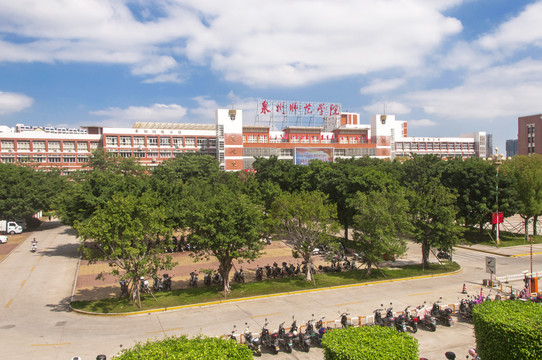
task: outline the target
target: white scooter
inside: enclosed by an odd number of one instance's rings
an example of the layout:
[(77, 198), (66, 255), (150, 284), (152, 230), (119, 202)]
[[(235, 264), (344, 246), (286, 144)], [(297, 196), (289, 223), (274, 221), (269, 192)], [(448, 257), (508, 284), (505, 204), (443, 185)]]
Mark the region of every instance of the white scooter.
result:
[(34, 253), (37, 251), (37, 244), (38, 243), (34, 242), (32, 244), (31, 252)]

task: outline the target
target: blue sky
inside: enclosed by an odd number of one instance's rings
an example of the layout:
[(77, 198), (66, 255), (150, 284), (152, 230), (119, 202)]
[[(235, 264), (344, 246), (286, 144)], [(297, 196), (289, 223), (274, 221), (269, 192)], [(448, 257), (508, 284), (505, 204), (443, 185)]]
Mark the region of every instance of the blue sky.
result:
[(85, 125), (130, 126), (136, 121), (214, 123), (214, 109), (234, 106), (244, 110), (245, 123), (254, 120), (257, 99), (304, 100), (341, 103), (343, 111), (360, 112), (363, 123), (370, 123), (371, 114), (385, 112), (408, 122), (409, 136), (458, 136), (466, 132), (485, 131), (494, 135), (494, 143), (504, 149), (504, 140), (517, 137), (517, 116), (542, 113), (542, 25), (542, 0), (227, 0), (0, 0), (0, 124), (11, 126), (18, 124), (75, 127)]

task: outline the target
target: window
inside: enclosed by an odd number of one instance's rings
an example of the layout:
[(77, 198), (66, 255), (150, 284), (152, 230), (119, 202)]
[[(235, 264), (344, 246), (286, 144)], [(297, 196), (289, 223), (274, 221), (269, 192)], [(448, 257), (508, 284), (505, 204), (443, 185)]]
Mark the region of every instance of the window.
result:
[(172, 153), (168, 151), (161, 151), (160, 153), (160, 157), (163, 158), (170, 158), (172, 157)]
[(257, 135), (248, 135), (248, 143), (256, 143), (257, 141)]
[(185, 141), (185, 147), (195, 147), (195, 138), (190, 138), (192, 137), (188, 138), (188, 137), (184, 139)]
[(203, 149), (207, 148), (207, 139), (205, 138), (198, 138), (197, 140), (197, 144), (199, 148)]
[(309, 143), (309, 136), (307, 135), (302, 135), (301, 138), (301, 143)]
[(63, 144), (63, 151), (74, 152), (75, 150), (75, 142), (71, 141), (64, 141)]
[(345, 149), (335, 149), (334, 151), (334, 155), (337, 156), (345, 156), (346, 154), (346, 153)]
[(32, 158), (30, 156), (26, 155), (18, 155), (17, 158), (17, 162), (22, 163), (28, 163), (32, 161)]
[(158, 156), (158, 152), (148, 152), (147, 155), (147, 157), (152, 158), (157, 158)]
[(75, 163), (76, 161), (76, 157), (74, 156), (64, 156), (63, 158), (63, 162), (68, 163)]
[(156, 137), (149, 137), (147, 138), (148, 146), (158, 146), (158, 138)]
[(293, 156), (292, 149), (280, 149), (280, 156), (291, 156), (289, 157)]
[(341, 136), (340, 139), (340, 143), (343, 144), (347, 144), (348, 142), (348, 138), (343, 136)]
[(145, 141), (144, 137), (134, 137), (134, 146), (145, 146)]
[(98, 142), (91, 142), (90, 145), (90, 150), (93, 151), (97, 149), (98, 147)]
[(130, 146), (132, 145), (132, 141), (131, 137), (127, 136), (121, 136), (120, 139), (120, 145), (123, 146)]
[(290, 142), (294, 143), (298, 143), (299, 141), (299, 136), (297, 135), (291, 135)]
[(45, 142), (43, 141), (33, 141), (33, 151), (36, 152), (44, 152), (46, 147), (45, 146)]
[(135, 151), (134, 153), (134, 157), (139, 158), (144, 158), (145, 156), (145, 152), (143, 151)]
[(120, 150), (120, 151), (119, 155), (124, 158), (128, 158), (132, 157), (132, 151), (130, 150)]
[(77, 150), (80, 151), (88, 151), (88, 143), (86, 142), (77, 142)]
[(107, 136), (106, 139), (106, 145), (109, 146), (116, 146), (118, 145), (117, 140), (118, 140), (116, 136)]
[(349, 143), (352, 144), (358, 143), (357, 142), (357, 137), (349, 137)]
[(175, 148), (179, 148), (183, 146), (182, 138), (173, 138), (173, 145)]
[(266, 135), (260, 135), (259, 138), (258, 142), (261, 143), (268, 143), (268, 136)]
[(160, 140), (160, 146), (163, 147), (170, 147), (171, 143), (171, 138), (169, 137), (161, 137)]
[(1, 156), (0, 158), (0, 162), (3, 163), (13, 163), (14, 161), (14, 156)]
[(60, 150), (60, 142), (56, 141), (49, 141), (48, 144), (48, 148), (49, 152), (59, 152)]
[(36, 163), (44, 163), (46, 159), (44, 155), (36, 155), (33, 157), (33, 161)]
[(77, 158), (77, 162), (82, 163), (87, 163), (88, 161), (88, 156), (78, 156)]
[(319, 143), (319, 136), (311, 136), (311, 143)]
[(30, 142), (28, 141), (17, 141), (17, 150), (20, 151), (30, 151)]
[(56, 155), (52, 156), (48, 156), (48, 162), (51, 163), (61, 163), (61, 157)]
[(214, 138), (210, 139), (209, 140), (209, 147), (216, 148), (217, 144), (217, 140)]
[(14, 141), (2, 140), (0, 144), (1, 144), (1, 149), (4, 151), (14, 150)]

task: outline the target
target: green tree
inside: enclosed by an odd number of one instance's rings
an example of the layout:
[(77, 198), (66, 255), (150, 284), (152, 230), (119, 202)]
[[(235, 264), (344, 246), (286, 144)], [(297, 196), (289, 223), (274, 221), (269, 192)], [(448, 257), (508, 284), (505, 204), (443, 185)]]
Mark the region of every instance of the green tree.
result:
[(388, 258), (393, 258), (403, 255), (407, 249), (407, 241), (400, 235), (408, 235), (412, 230), (408, 215), (409, 204), (402, 189), (398, 189), (394, 191), (384, 191), (380, 192), (372, 191), (367, 194), (358, 192), (352, 200), (353, 206), (356, 212), (353, 218), (354, 240), (362, 254), (364, 262), (367, 266), (367, 273), (370, 274), (373, 266), (378, 268), (378, 264)]
[(307, 265), (306, 280), (309, 281), (313, 278), (310, 270), (312, 267), (312, 251), (320, 245), (328, 243), (332, 241), (333, 237), (339, 230), (339, 226), (336, 220), (337, 216), (336, 205), (327, 202), (327, 196), (321, 192), (315, 191), (316, 192), (284, 193), (275, 200), (272, 206), (270, 214), (270, 218), (275, 231), (279, 234), (286, 236), (293, 244), (293, 250), (295, 255), (299, 254), (303, 259)]
[(413, 226), (412, 239), (422, 245), (422, 268), (429, 268), (429, 256), (431, 247), (450, 249), (456, 244), (463, 229), (456, 222), (457, 211), (455, 206), (456, 196), (446, 187), (441, 184), (442, 165), (443, 161), (435, 156), (415, 156), (403, 163), (403, 184), (411, 190), (408, 194), (410, 220)]
[[(90, 261), (107, 260), (111, 269), (110, 273), (128, 282), (132, 300), (141, 308), (140, 293), (140, 277), (154, 277), (159, 270), (170, 270), (175, 266), (170, 255), (164, 255), (164, 249), (171, 245), (171, 229), (164, 224), (165, 216), (165, 209), (158, 205), (156, 194), (146, 193), (141, 196), (118, 194), (113, 195), (111, 200), (98, 208), (88, 221), (83, 222), (75, 221), (74, 226), (82, 242), (90, 241), (91, 246), (82, 246), (83, 253)], [(99, 277), (103, 276), (102, 272)]]
[(264, 245), (260, 240), (264, 235), (264, 214), (262, 206), (253, 203), (248, 196), (235, 189), (219, 184), (210, 189), (203, 190), (194, 185), (192, 194), (198, 194), (186, 202), (189, 210), (187, 217), (187, 225), (190, 232), (187, 240), (194, 246), (197, 258), (213, 256), (217, 258), (219, 265), (219, 272), (224, 280), (224, 293), (230, 292), (229, 276), (234, 260), (241, 259), (253, 260), (258, 257)]
[(201, 181), (212, 182), (221, 174), (218, 162), (216, 160), (213, 156), (195, 153), (187, 153), (165, 161), (158, 166), (153, 171), (153, 177), (169, 181), (178, 180), (185, 182), (190, 179), (197, 179)]
[[(515, 156), (511, 159), (504, 162), (501, 166), (502, 174), (514, 179), (513, 184), (516, 191), (518, 203), (518, 212), (524, 221), (525, 233), (526, 241), (528, 236), (528, 223), (531, 218), (536, 217), (542, 214), (542, 155), (534, 154), (527, 156), (521, 155)], [(534, 220), (533, 229), (536, 235), (536, 221)]]

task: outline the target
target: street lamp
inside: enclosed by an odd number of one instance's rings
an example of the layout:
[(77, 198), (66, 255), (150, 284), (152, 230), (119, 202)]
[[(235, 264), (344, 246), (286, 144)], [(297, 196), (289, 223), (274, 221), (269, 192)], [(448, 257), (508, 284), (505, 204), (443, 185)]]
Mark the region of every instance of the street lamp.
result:
[(499, 177), (498, 179), (499, 172), (499, 168), (502, 163), (503, 159), (503, 155), (498, 153), (499, 148), (495, 147), (495, 154), (492, 154), (492, 161), (496, 168), (496, 209), (497, 207), (496, 217), (494, 217), (494, 223), (496, 223), (496, 240), (497, 246), (501, 246), (500, 236), (499, 232), (500, 228), (501, 217), (499, 211)]

